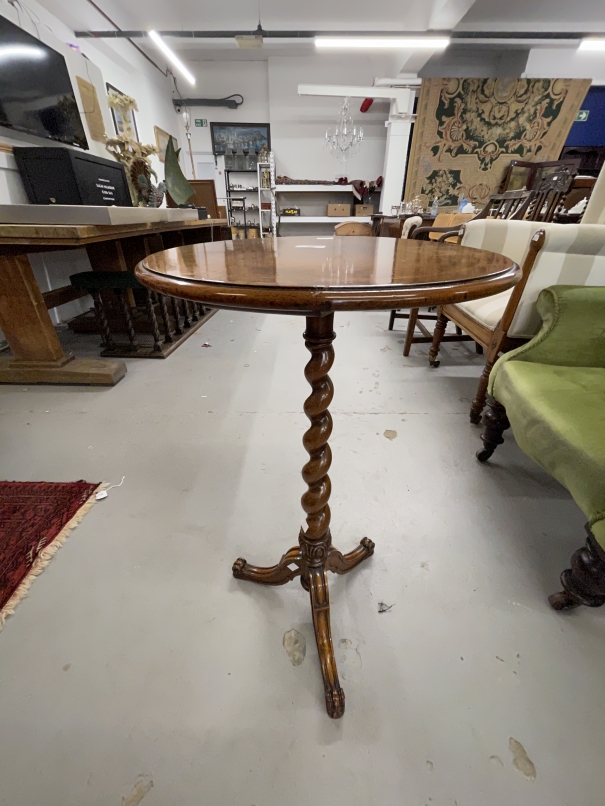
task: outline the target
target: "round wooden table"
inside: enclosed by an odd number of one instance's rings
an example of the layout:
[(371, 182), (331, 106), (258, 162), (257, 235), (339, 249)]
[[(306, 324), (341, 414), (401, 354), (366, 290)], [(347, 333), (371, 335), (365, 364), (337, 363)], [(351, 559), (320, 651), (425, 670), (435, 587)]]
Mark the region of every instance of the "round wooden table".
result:
[(202, 303), (213, 307), (306, 316), (305, 344), (311, 355), (304, 374), (313, 391), (303, 405), (311, 424), (302, 439), (310, 458), (301, 471), (308, 488), (301, 498), (306, 517), (306, 529), (301, 528), (298, 545), (286, 552), (276, 566), (257, 567), (240, 558), (233, 564), (234, 577), (266, 585), (282, 585), (299, 575), (303, 586), (309, 593), (329, 717), (338, 718), (344, 713), (345, 697), (339, 683), (331, 636), (327, 571), (345, 574), (374, 553), (374, 543), (365, 537), (356, 549), (344, 555), (332, 545), (330, 530), (330, 479), (331, 451), (328, 443), (333, 423), (328, 409), (333, 396), (333, 386), (328, 374), (334, 360), (333, 312), (390, 309), (454, 303), (492, 295), (512, 287), (520, 279), (521, 271), (513, 261), (501, 255), (458, 245), (425, 241), (361, 237), (287, 237), (275, 239), (239, 240), (179, 247), (151, 255), (136, 266), (135, 273), (140, 282), (158, 292)]

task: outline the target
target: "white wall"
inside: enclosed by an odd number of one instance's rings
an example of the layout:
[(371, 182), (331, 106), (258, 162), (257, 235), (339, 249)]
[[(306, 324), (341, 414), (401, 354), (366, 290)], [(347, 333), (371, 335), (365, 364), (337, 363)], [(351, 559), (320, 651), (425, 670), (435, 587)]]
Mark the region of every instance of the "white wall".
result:
[[(65, 56), (68, 69), (80, 111), (83, 109), (76, 78), (80, 76), (95, 86), (100, 102), (107, 135), (115, 134), (111, 113), (106, 103), (106, 81), (137, 100), (139, 111), (136, 116), (140, 142), (155, 144), (154, 124), (176, 136), (182, 145), (185, 141), (183, 121), (176, 113), (171, 101), (173, 86), (172, 80), (164, 76), (150, 64), (128, 43), (117, 41), (110, 44), (104, 41), (76, 40), (87, 57), (79, 54), (65, 43), (76, 41), (73, 31), (33, 0), (26, 0), (34, 20), (22, 11), (17, 15), (15, 9), (7, 3), (0, 3), (0, 13), (5, 17)], [(84, 249), (71, 251), (33, 255), (30, 261), (42, 292), (69, 284), (69, 275), (91, 269)], [(28, 202), (13, 155), (0, 151), (0, 204)], [(51, 141), (0, 127), (0, 142), (12, 145), (54, 145)], [(51, 315), (58, 324), (91, 307), (90, 300), (86, 299), (69, 303), (54, 310)], [(86, 122), (86, 117), (82, 117), (91, 153), (111, 159), (103, 143), (92, 140)], [(154, 156), (153, 163), (160, 179), (164, 178), (163, 164)]]
[(372, 85), (374, 76), (385, 75), (374, 61), (370, 61), (365, 55), (349, 54), (339, 56), (316, 54), (310, 57), (292, 58), (270, 58), (269, 63), (269, 91), (272, 143), (276, 158), (277, 172), (295, 179), (332, 179), (347, 172), (349, 179), (373, 180), (382, 174), (386, 141), (385, 122), (388, 116), (388, 105), (376, 102), (366, 114), (359, 113), (360, 99), (351, 99), (351, 108), (355, 122), (364, 126), (364, 140), (357, 154), (344, 166), (328, 153), (324, 145), (326, 128), (335, 122), (343, 99), (297, 95), (299, 83), (316, 84)]

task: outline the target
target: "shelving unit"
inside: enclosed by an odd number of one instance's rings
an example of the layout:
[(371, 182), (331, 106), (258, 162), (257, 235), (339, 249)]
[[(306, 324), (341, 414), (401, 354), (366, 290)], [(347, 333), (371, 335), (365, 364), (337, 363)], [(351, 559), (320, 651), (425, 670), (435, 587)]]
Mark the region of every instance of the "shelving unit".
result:
[[(275, 173), (275, 162), (273, 152), (269, 152), (269, 162), (259, 162), (257, 166), (258, 186), (258, 201), (259, 213), (260, 233), (261, 239), (270, 235), (277, 237), (277, 225)], [(269, 171), (269, 187), (263, 186), (263, 176)], [(264, 202), (270, 205), (268, 209), (263, 209)], [(267, 213), (269, 216), (269, 220), (268, 224), (265, 223)]]
[(347, 216), (343, 217), (333, 216), (281, 216), (280, 223), (295, 224), (335, 224), (347, 221), (353, 221), (363, 223), (371, 223), (371, 216)]
[[(371, 223), (371, 216), (355, 216), (351, 215), (337, 216), (327, 216), (327, 206), (331, 203), (350, 203), (352, 211), (354, 200), (352, 185), (321, 184), (290, 184), (276, 186), (276, 194), (279, 208), (283, 209), (286, 205), (300, 208), (301, 216), (288, 216), (280, 215), (279, 220), (281, 235), (292, 235), (301, 233), (300, 227), (304, 227), (303, 234), (322, 235), (327, 235), (332, 232), (335, 225), (343, 222), (352, 221), (360, 223)], [(375, 211), (379, 206), (379, 195), (375, 194), (371, 198)]]
[[(232, 174), (247, 174), (257, 176), (257, 168), (244, 170), (225, 169), (225, 178), (228, 219), (231, 225), (244, 230), (244, 236), (248, 239), (248, 232), (250, 228), (248, 224), (248, 214), (258, 212), (254, 209), (250, 210), (247, 201), (247, 194), (257, 193), (259, 187), (256, 187), (251, 190), (232, 187)], [(233, 207), (233, 201), (244, 199), (242, 207)], [(238, 220), (237, 214), (243, 214), (243, 222)]]

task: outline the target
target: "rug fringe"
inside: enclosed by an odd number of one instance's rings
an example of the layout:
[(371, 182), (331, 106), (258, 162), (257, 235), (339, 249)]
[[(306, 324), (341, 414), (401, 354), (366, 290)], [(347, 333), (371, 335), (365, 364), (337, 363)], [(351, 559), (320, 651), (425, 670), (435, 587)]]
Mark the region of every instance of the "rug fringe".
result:
[(110, 486), (106, 483), (99, 484), (87, 500), (61, 530), (51, 543), (40, 551), (27, 575), (20, 584), (0, 612), (0, 632), (3, 627), (7, 617), (13, 614), (16, 607), (28, 594), (31, 586), (36, 577), (42, 573), (56, 553), (66, 541), (70, 533), (82, 520), (96, 502), (96, 494)]

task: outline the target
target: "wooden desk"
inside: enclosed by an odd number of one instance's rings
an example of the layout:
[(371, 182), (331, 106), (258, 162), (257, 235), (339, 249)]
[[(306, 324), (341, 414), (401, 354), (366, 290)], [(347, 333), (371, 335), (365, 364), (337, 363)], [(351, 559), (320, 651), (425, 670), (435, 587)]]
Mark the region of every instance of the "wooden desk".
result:
[(309, 591), (328, 714), (337, 719), (344, 713), (344, 693), (340, 687), (331, 636), (327, 570), (344, 575), (373, 554), (375, 544), (367, 537), (352, 551), (344, 555), (332, 545), (329, 508), (331, 451), (328, 442), (333, 427), (329, 409), (334, 389), (328, 374), (334, 361), (334, 311), (380, 310), (441, 304), (487, 297), (512, 287), (522, 277), (520, 268), (509, 258), (482, 250), (424, 241), (352, 236), (327, 240), (313, 237), (288, 237), (206, 244), (160, 252), (143, 260), (134, 271), (139, 281), (156, 291), (224, 308), (306, 316), (305, 345), (312, 355), (304, 374), (312, 390), (303, 407), (311, 425), (302, 439), (310, 458), (301, 471), (308, 488), (301, 500), (306, 516), (306, 528), (301, 528), (298, 545), (288, 550), (275, 566), (257, 567), (240, 558), (232, 565), (235, 578), (267, 585), (283, 585), (299, 575), (303, 588)]
[(86, 295), (83, 291), (67, 286), (42, 293), (36, 281), (28, 257), (30, 253), (86, 248), (93, 270), (129, 271), (146, 256), (167, 247), (213, 240), (228, 223), (222, 219), (209, 219), (201, 221), (171, 222), (108, 226), (0, 225), (0, 326), (13, 353), (12, 357), (0, 358), (0, 383), (35, 384), (39, 383), (105, 385), (115, 385), (127, 372), (123, 360), (80, 359), (64, 353), (47, 309), (49, 309)]

